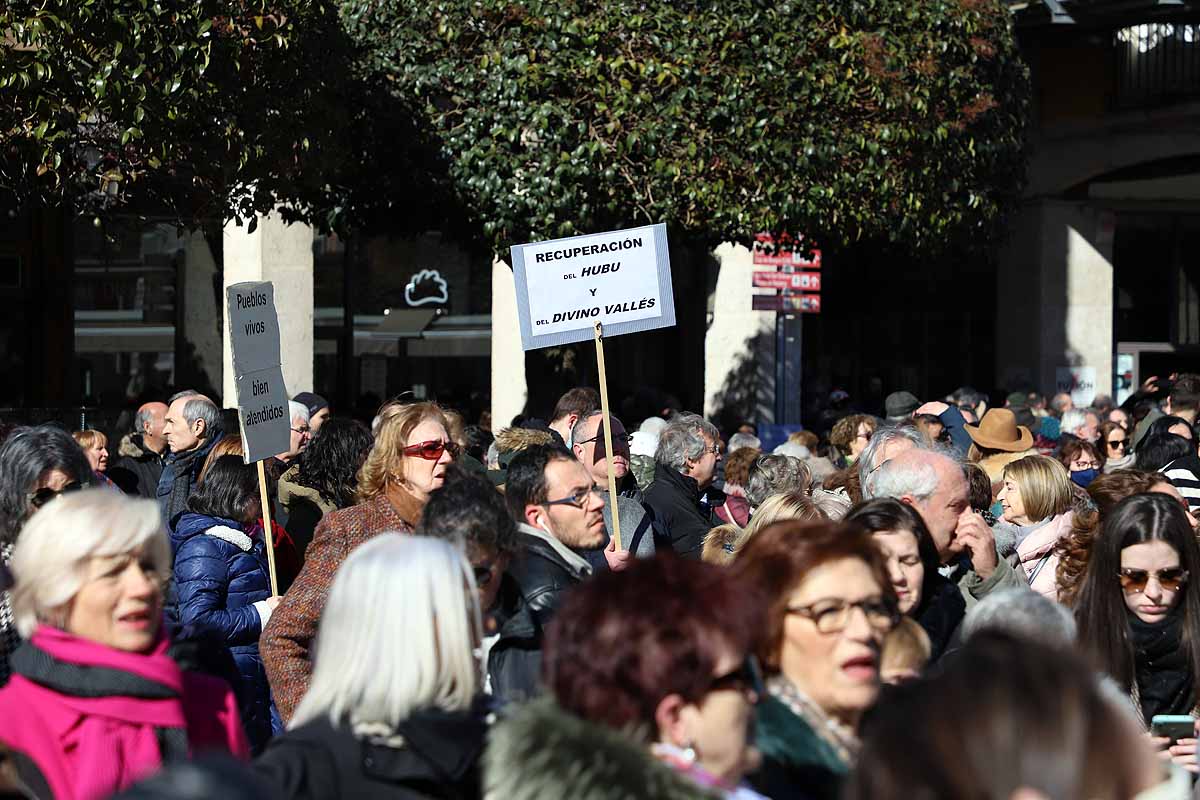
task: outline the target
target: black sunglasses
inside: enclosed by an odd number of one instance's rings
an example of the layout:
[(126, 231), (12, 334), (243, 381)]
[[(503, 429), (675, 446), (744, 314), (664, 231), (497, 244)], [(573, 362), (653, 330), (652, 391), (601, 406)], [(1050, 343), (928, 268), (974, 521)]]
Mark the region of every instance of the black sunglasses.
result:
[(1127, 446), (1127, 440), (1117, 440), (1116, 441), (1110, 440), (1107, 443), (1110, 448), (1119, 449), (1125, 449)]
[(732, 690), (744, 692), (752, 691), (760, 697), (766, 696), (760, 669), (754, 656), (748, 655), (739, 666), (729, 672), (713, 678), (708, 687), (708, 692), (723, 690)]
[(78, 482), (71, 482), (57, 490), (46, 487), (41, 488), (30, 494), (28, 498), (30, 504), (35, 508), (39, 509), (61, 494), (64, 494), (78, 491), (84, 488), (82, 484)]

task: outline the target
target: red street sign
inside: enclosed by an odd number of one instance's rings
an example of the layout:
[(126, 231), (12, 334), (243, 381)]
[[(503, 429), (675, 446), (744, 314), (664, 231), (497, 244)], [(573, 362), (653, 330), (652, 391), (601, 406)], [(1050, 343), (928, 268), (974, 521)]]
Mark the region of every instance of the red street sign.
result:
[(806, 291), (821, 291), (821, 273), (809, 272), (792, 273), (769, 271), (754, 271), (752, 278), (753, 286), (767, 288)]
[(771, 254), (757, 250), (753, 251), (753, 264), (764, 266), (791, 266), (816, 269), (820, 269), (822, 265), (822, 255), (820, 249), (812, 251), (812, 257), (808, 258), (801, 253), (788, 251)]
[(779, 295), (752, 295), (752, 310), (771, 311), (795, 311), (803, 313), (819, 313), (821, 309), (821, 296), (817, 294), (787, 296)]

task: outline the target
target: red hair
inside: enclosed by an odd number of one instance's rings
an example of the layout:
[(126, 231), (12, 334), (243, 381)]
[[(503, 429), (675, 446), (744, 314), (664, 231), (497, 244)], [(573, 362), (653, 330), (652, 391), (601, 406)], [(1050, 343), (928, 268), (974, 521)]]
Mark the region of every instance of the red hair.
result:
[(700, 701), (709, 688), (720, 658), (729, 651), (740, 657), (753, 651), (762, 620), (760, 597), (722, 567), (667, 554), (637, 561), (621, 573), (604, 572), (572, 590), (547, 631), (543, 652), (544, 683), (562, 708), (580, 717), (616, 729), (637, 729), (643, 735), (656, 731), (655, 712), (662, 699), (675, 693), (690, 701)]

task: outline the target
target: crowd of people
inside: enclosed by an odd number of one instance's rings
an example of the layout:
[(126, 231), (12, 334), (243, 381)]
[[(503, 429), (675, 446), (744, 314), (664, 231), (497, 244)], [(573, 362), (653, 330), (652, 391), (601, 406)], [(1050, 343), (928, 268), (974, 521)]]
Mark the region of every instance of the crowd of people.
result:
[(370, 426), (333, 413), (324, 398), (303, 392), (289, 404), (290, 450), (267, 460), (265, 488), (215, 402), (193, 391), (141, 406), (111, 453), (105, 432), (42, 426), (12, 428), (0, 444), (0, 795), (25, 798), (200, 797), (593, 798), (1147, 800), (1193, 797), (1200, 696), (1200, 550), (1195, 513), (1200, 507), (1200, 375), (1149, 380), (1119, 407), (1103, 396), (1078, 409), (1069, 396), (1014, 392), (997, 408), (971, 388), (924, 402), (905, 390), (891, 394), (877, 416), (839, 396), (818, 424), (767, 450), (752, 422), (722, 432), (704, 416), (675, 409), (628, 426), (603, 412), (595, 389), (572, 388), (544, 418), (522, 417), (494, 432), (434, 403), (399, 398), (382, 405)]

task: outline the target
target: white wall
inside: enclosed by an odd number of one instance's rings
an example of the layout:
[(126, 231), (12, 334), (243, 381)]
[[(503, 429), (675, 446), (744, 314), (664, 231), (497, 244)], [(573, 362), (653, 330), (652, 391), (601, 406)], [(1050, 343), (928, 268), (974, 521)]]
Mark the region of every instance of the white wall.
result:
[(523, 411), (527, 398), (527, 382), (525, 372), (525, 356), (522, 347), (516, 301), (514, 276), (510, 266), (499, 258), (493, 261), (492, 277), (491, 396), (492, 430), (498, 431), (507, 426), (511, 419)]

